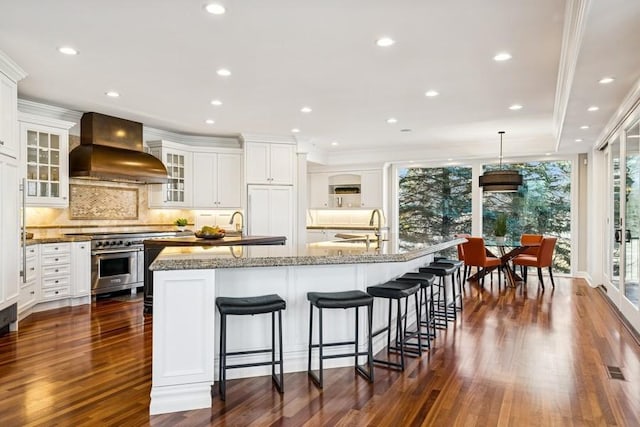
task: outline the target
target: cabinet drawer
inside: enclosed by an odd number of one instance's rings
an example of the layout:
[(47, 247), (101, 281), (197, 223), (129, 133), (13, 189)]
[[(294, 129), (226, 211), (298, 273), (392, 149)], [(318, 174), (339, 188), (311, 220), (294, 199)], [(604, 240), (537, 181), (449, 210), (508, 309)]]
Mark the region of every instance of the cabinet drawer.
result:
[(36, 294), (37, 290), (35, 281), (30, 281), (23, 285), (20, 291), (18, 302), (19, 310), (27, 306), (32, 304), (37, 298)]
[(70, 277), (68, 276), (66, 277), (61, 277), (43, 278), (42, 282), (43, 294), (45, 291), (45, 289), (51, 289), (61, 287), (70, 287)]
[(41, 252), (43, 255), (56, 254), (64, 253), (69, 254), (70, 252), (70, 243), (63, 243), (55, 244), (45, 244), (41, 245)]
[(42, 268), (42, 277), (44, 278), (62, 276), (70, 276), (70, 264), (62, 264), (59, 265), (46, 266)]
[(26, 263), (26, 281), (28, 282), (35, 279), (37, 275), (37, 259), (35, 258), (27, 258)]
[(27, 246), (26, 251), (27, 259), (30, 257), (37, 256), (38, 251), (36, 245), (29, 245), (31, 246)]
[(65, 254), (63, 253), (61, 254), (44, 255), (41, 257), (42, 263), (42, 267), (48, 266), (52, 266), (66, 264), (70, 264), (70, 253)]
[(59, 287), (43, 289), (42, 292), (42, 299), (53, 299), (55, 298), (66, 297), (70, 295), (70, 289), (69, 285), (64, 287)]

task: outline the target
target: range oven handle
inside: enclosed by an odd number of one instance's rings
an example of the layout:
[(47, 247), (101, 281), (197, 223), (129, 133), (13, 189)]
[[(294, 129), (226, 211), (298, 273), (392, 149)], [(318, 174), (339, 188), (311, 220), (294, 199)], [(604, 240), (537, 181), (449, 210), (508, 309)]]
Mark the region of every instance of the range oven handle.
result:
[(93, 251), (92, 250), (91, 255), (96, 255), (113, 254), (124, 253), (139, 252), (143, 250), (142, 246), (139, 248), (120, 249), (106, 250), (99, 250)]

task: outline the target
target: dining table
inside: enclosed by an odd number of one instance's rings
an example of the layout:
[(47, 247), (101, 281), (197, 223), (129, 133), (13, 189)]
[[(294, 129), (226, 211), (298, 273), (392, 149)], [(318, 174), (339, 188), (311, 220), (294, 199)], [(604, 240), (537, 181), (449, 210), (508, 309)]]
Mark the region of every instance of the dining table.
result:
[[(500, 267), (503, 269), (508, 287), (516, 287), (518, 282), (524, 282), (523, 278), (517, 274), (515, 270), (510, 263), (515, 257), (525, 252), (530, 248), (540, 247), (540, 243), (529, 243), (524, 245), (519, 242), (515, 243), (509, 242), (501, 243), (489, 241), (485, 244), (485, 249), (487, 257), (492, 257), (499, 258), (501, 262)], [(492, 266), (480, 269), (474, 274), (468, 277), (468, 281), (476, 281), (495, 270), (499, 266)], [(497, 255), (488, 248), (496, 248), (499, 255)]]

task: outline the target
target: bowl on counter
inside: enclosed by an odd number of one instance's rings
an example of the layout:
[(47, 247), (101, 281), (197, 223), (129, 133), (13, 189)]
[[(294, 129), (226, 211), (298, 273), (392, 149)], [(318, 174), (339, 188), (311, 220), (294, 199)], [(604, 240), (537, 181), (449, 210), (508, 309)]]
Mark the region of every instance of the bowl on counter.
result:
[(224, 238), (226, 234), (224, 233), (202, 233), (198, 231), (199, 232), (195, 232), (195, 236), (198, 238), (216, 240), (214, 239), (219, 239)]

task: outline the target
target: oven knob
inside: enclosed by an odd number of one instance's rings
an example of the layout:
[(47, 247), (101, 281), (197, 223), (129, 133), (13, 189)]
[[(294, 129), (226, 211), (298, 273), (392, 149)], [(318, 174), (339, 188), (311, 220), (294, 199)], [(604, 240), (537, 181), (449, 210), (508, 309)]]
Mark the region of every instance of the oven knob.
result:
[(119, 242), (118, 240), (118, 245), (122, 245), (123, 243), (123, 242), (121, 239)]
[(112, 244), (112, 242), (106, 241), (108, 242), (104, 242), (104, 246), (108, 246)]
[(102, 242), (96, 242), (96, 247), (98, 247), (102, 246)]
[(130, 241), (128, 241), (124, 244), (127, 246), (131, 246), (132, 242)]

